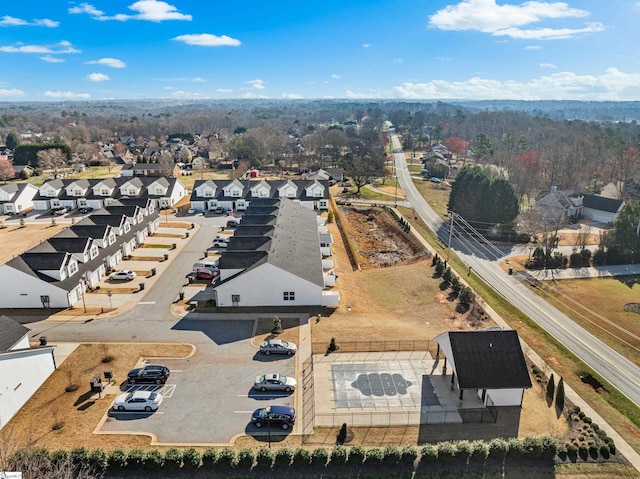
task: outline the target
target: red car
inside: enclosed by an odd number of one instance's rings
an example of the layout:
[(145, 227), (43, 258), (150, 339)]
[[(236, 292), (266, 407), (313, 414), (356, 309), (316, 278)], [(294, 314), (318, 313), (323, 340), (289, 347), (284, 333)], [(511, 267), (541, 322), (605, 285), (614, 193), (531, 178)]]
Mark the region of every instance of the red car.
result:
[(195, 277), (196, 279), (201, 280), (213, 279), (216, 277), (216, 273), (214, 271), (206, 269), (198, 269), (195, 273)]

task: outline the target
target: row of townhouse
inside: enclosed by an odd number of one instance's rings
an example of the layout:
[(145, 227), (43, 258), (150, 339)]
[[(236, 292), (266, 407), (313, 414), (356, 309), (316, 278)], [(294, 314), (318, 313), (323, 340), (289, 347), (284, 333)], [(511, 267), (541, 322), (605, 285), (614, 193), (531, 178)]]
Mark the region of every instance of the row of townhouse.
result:
[(221, 207), (229, 211), (241, 211), (246, 210), (251, 202), (256, 199), (272, 199), (287, 198), (311, 210), (322, 211), (328, 210), (329, 202), (329, 185), (327, 180), (237, 180), (196, 180), (191, 195), (191, 207), (198, 212), (205, 212)]
[(121, 199), (74, 224), (0, 266), (0, 308), (71, 308), (80, 300), (87, 289), (95, 287), (104, 276), (127, 256), (150, 235), (157, 231), (160, 223), (159, 213), (151, 199)]
[(177, 179), (164, 177), (151, 178), (143, 177), (121, 177), (101, 179), (54, 179), (46, 181), (38, 188), (31, 184), (12, 184), (0, 185), (0, 214), (16, 214), (34, 210), (40, 212), (48, 211), (53, 208), (65, 207), (71, 210), (78, 208), (91, 208), (97, 210), (109, 205), (120, 199), (130, 198), (151, 199), (156, 208), (170, 207), (188, 195), (188, 190), (184, 184)]
[(327, 289), (334, 285), (337, 277), (332, 271), (331, 246), (333, 241), (322, 218), (309, 208), (283, 196), (283, 198), (266, 198), (253, 200), (247, 209), (219, 261), (220, 279), (214, 285), (212, 299), (217, 307), (296, 306), (339, 306), (339, 292)]

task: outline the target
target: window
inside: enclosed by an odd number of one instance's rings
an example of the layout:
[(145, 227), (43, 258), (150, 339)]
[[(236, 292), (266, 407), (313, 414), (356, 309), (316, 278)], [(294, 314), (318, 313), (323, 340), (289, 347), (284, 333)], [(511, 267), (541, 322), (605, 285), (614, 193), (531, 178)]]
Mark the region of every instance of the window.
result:
[(77, 189), (75, 190), (74, 191), (74, 195), (77, 196), (82, 196), (82, 190), (78, 189)]
[(233, 303), (239, 303), (240, 301), (240, 295), (238, 294), (232, 294), (231, 297)]
[(102, 189), (100, 192), (101, 195), (104, 196), (109, 196), (109, 190), (107, 189)]
[(76, 262), (70, 262), (68, 267), (69, 271), (69, 276), (73, 275), (74, 273), (78, 271), (78, 267)]
[(207, 197), (212, 197), (213, 195), (213, 191), (209, 190), (205, 190), (204, 192), (204, 196)]
[(295, 292), (286, 292), (285, 290), (283, 298), (285, 302), (286, 301), (294, 301), (295, 299)]

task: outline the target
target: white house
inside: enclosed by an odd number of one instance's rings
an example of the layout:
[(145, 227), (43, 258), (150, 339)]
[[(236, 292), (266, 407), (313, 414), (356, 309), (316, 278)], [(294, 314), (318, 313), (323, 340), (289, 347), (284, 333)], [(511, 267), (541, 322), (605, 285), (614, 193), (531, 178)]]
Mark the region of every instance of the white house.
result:
[(29, 183), (8, 183), (6, 184), (0, 185), (0, 214), (17, 214), (30, 211), (34, 208), (33, 198), (35, 197), (38, 192), (38, 188)]
[(434, 340), (438, 345), (438, 353), (443, 352), (445, 357), (444, 368), (449, 363), (453, 371), (452, 380), (452, 388), (457, 387), (462, 400), (465, 393), (474, 394), (486, 405), (497, 406), (522, 406), (524, 390), (533, 387), (516, 330), (490, 329), (475, 331), (450, 331), (437, 336)]
[(246, 210), (253, 200), (288, 198), (295, 202), (300, 204), (311, 210), (324, 211), (328, 210), (329, 194), (328, 181), (312, 180), (260, 180), (196, 180), (190, 199), (191, 207), (197, 211), (204, 212), (220, 207), (233, 211), (238, 210)]
[(614, 223), (617, 217), (624, 207), (625, 203), (623, 200), (603, 197), (598, 195), (585, 194), (583, 200), (582, 215), (584, 218), (588, 218), (596, 222), (610, 224)]
[[(253, 206), (249, 207), (228, 246), (219, 260), (220, 281), (214, 284), (214, 300), (217, 307), (298, 306), (338, 306), (339, 294), (335, 291), (324, 291), (325, 281), (316, 213), (290, 200), (284, 198), (279, 201), (278, 215), (251, 214)], [(274, 205), (268, 205), (258, 210), (260, 214), (269, 209)]]
[(28, 328), (6, 316), (0, 316), (0, 364), (0, 415), (0, 431), (38, 389), (56, 368), (52, 347), (43, 346), (31, 349), (28, 337)]

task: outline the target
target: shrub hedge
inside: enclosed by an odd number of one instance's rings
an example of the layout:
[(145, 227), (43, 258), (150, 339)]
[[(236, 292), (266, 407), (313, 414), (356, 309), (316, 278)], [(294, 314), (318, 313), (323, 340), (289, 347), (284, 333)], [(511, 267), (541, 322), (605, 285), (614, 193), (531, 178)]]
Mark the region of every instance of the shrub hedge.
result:
[(125, 469), (131, 468), (135, 471), (166, 469), (171, 470), (229, 470), (248, 471), (252, 469), (268, 470), (295, 467), (340, 467), (346, 464), (357, 467), (365, 464), (375, 466), (384, 465), (426, 466), (436, 461), (465, 464), (469, 461), (484, 461), (488, 459), (503, 461), (506, 457), (531, 460), (551, 460), (556, 454), (600, 456), (604, 459), (615, 453), (615, 447), (610, 439), (606, 445), (579, 448), (570, 444), (560, 450), (552, 437), (518, 439), (494, 439), (488, 443), (481, 441), (469, 441), (443, 442), (436, 445), (425, 445), (419, 450), (410, 444), (401, 448), (394, 446), (364, 448), (360, 446), (345, 447), (337, 444), (331, 451), (321, 446), (313, 450), (282, 448), (275, 449), (263, 448), (256, 450), (246, 448), (237, 452), (229, 447), (219, 449), (209, 448), (200, 454), (195, 448), (184, 449), (170, 448), (164, 454), (156, 449), (106, 450), (78, 448), (68, 451), (37, 449), (23, 449), (13, 454), (9, 464), (23, 464), (30, 459), (39, 464), (69, 461), (78, 469), (89, 469), (98, 473), (112, 473), (119, 474)]

